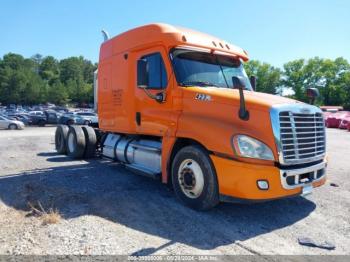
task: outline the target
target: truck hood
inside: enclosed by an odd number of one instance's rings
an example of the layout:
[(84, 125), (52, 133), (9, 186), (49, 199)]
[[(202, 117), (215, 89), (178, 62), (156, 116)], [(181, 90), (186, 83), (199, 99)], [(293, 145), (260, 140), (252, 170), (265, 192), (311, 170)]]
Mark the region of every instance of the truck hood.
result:
[[(244, 93), (246, 104), (251, 107), (255, 109), (260, 109), (264, 108), (266, 109), (278, 104), (304, 104), (304, 103), (297, 101), (293, 99), (287, 98), (281, 96), (245, 90)], [(212, 102), (227, 104), (238, 106), (239, 104), (239, 90), (237, 89), (224, 88), (210, 87), (191, 87), (185, 89), (190, 92), (194, 92), (200, 94), (208, 95), (207, 100), (208, 98)]]
[(233, 89), (210, 87), (189, 87), (183, 89), (182, 105), (183, 109), (179, 123), (177, 132), (179, 136), (197, 139), (207, 148), (211, 151), (229, 155), (234, 157), (232, 150), (232, 138), (234, 135), (241, 134), (247, 135), (263, 142), (272, 149), (276, 160), (278, 159), (278, 155), (272, 125), (270, 112), (272, 108), (280, 105), (303, 106), (304, 104), (295, 100), (268, 94), (250, 91), (244, 91), (246, 107), (249, 112), (249, 119), (247, 122), (240, 119), (238, 114), (240, 101), (239, 96), (239, 90)]

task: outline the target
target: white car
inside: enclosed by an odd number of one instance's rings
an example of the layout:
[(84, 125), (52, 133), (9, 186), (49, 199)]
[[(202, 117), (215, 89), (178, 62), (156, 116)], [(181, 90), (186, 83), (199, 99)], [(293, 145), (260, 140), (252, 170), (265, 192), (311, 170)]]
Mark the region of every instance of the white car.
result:
[(3, 116), (0, 116), (0, 128), (7, 129), (15, 130), (18, 129), (24, 129), (24, 125), (25, 126), (23, 122), (15, 120), (11, 120)]

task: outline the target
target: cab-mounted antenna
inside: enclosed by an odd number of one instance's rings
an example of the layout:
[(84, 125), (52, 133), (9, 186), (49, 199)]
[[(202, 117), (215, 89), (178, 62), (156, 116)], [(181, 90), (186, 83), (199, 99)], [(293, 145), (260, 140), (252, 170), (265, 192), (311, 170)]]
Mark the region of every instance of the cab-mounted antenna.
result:
[(103, 35), (104, 41), (104, 42), (108, 40), (109, 40), (109, 36), (108, 32), (103, 29), (101, 31)]

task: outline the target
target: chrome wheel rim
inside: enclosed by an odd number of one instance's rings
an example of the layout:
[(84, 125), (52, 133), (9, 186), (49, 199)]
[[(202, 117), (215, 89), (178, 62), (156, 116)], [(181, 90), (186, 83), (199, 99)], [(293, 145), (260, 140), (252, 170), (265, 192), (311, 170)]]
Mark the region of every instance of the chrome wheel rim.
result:
[(194, 199), (194, 198), (198, 198), (201, 194), (203, 190), (204, 186), (204, 177), (203, 172), (200, 166), (197, 162), (192, 159), (185, 159), (180, 165), (178, 173), (178, 181), (181, 189), (184, 194), (188, 197)]
[(73, 152), (74, 150), (74, 137), (73, 133), (70, 133), (68, 137), (68, 148), (70, 152)]

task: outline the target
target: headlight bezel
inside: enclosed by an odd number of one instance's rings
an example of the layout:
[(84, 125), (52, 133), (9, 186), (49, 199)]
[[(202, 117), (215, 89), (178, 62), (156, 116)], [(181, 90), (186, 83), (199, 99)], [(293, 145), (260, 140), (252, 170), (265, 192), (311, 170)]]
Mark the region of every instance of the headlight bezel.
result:
[[(275, 157), (272, 149), (266, 144), (260, 140), (256, 138), (249, 135), (243, 134), (237, 134), (232, 136), (231, 141), (233, 149), (234, 152), (236, 156), (243, 158), (254, 160), (271, 161), (275, 161)], [(254, 154), (247, 154), (247, 152), (242, 152), (241, 143), (244, 142), (249, 143), (249, 142), (257, 144), (258, 146), (264, 148), (263, 152), (256, 152), (256, 147)], [(240, 141), (240, 139), (246, 139), (246, 141)], [(254, 150), (254, 145), (250, 144), (253, 148)]]

